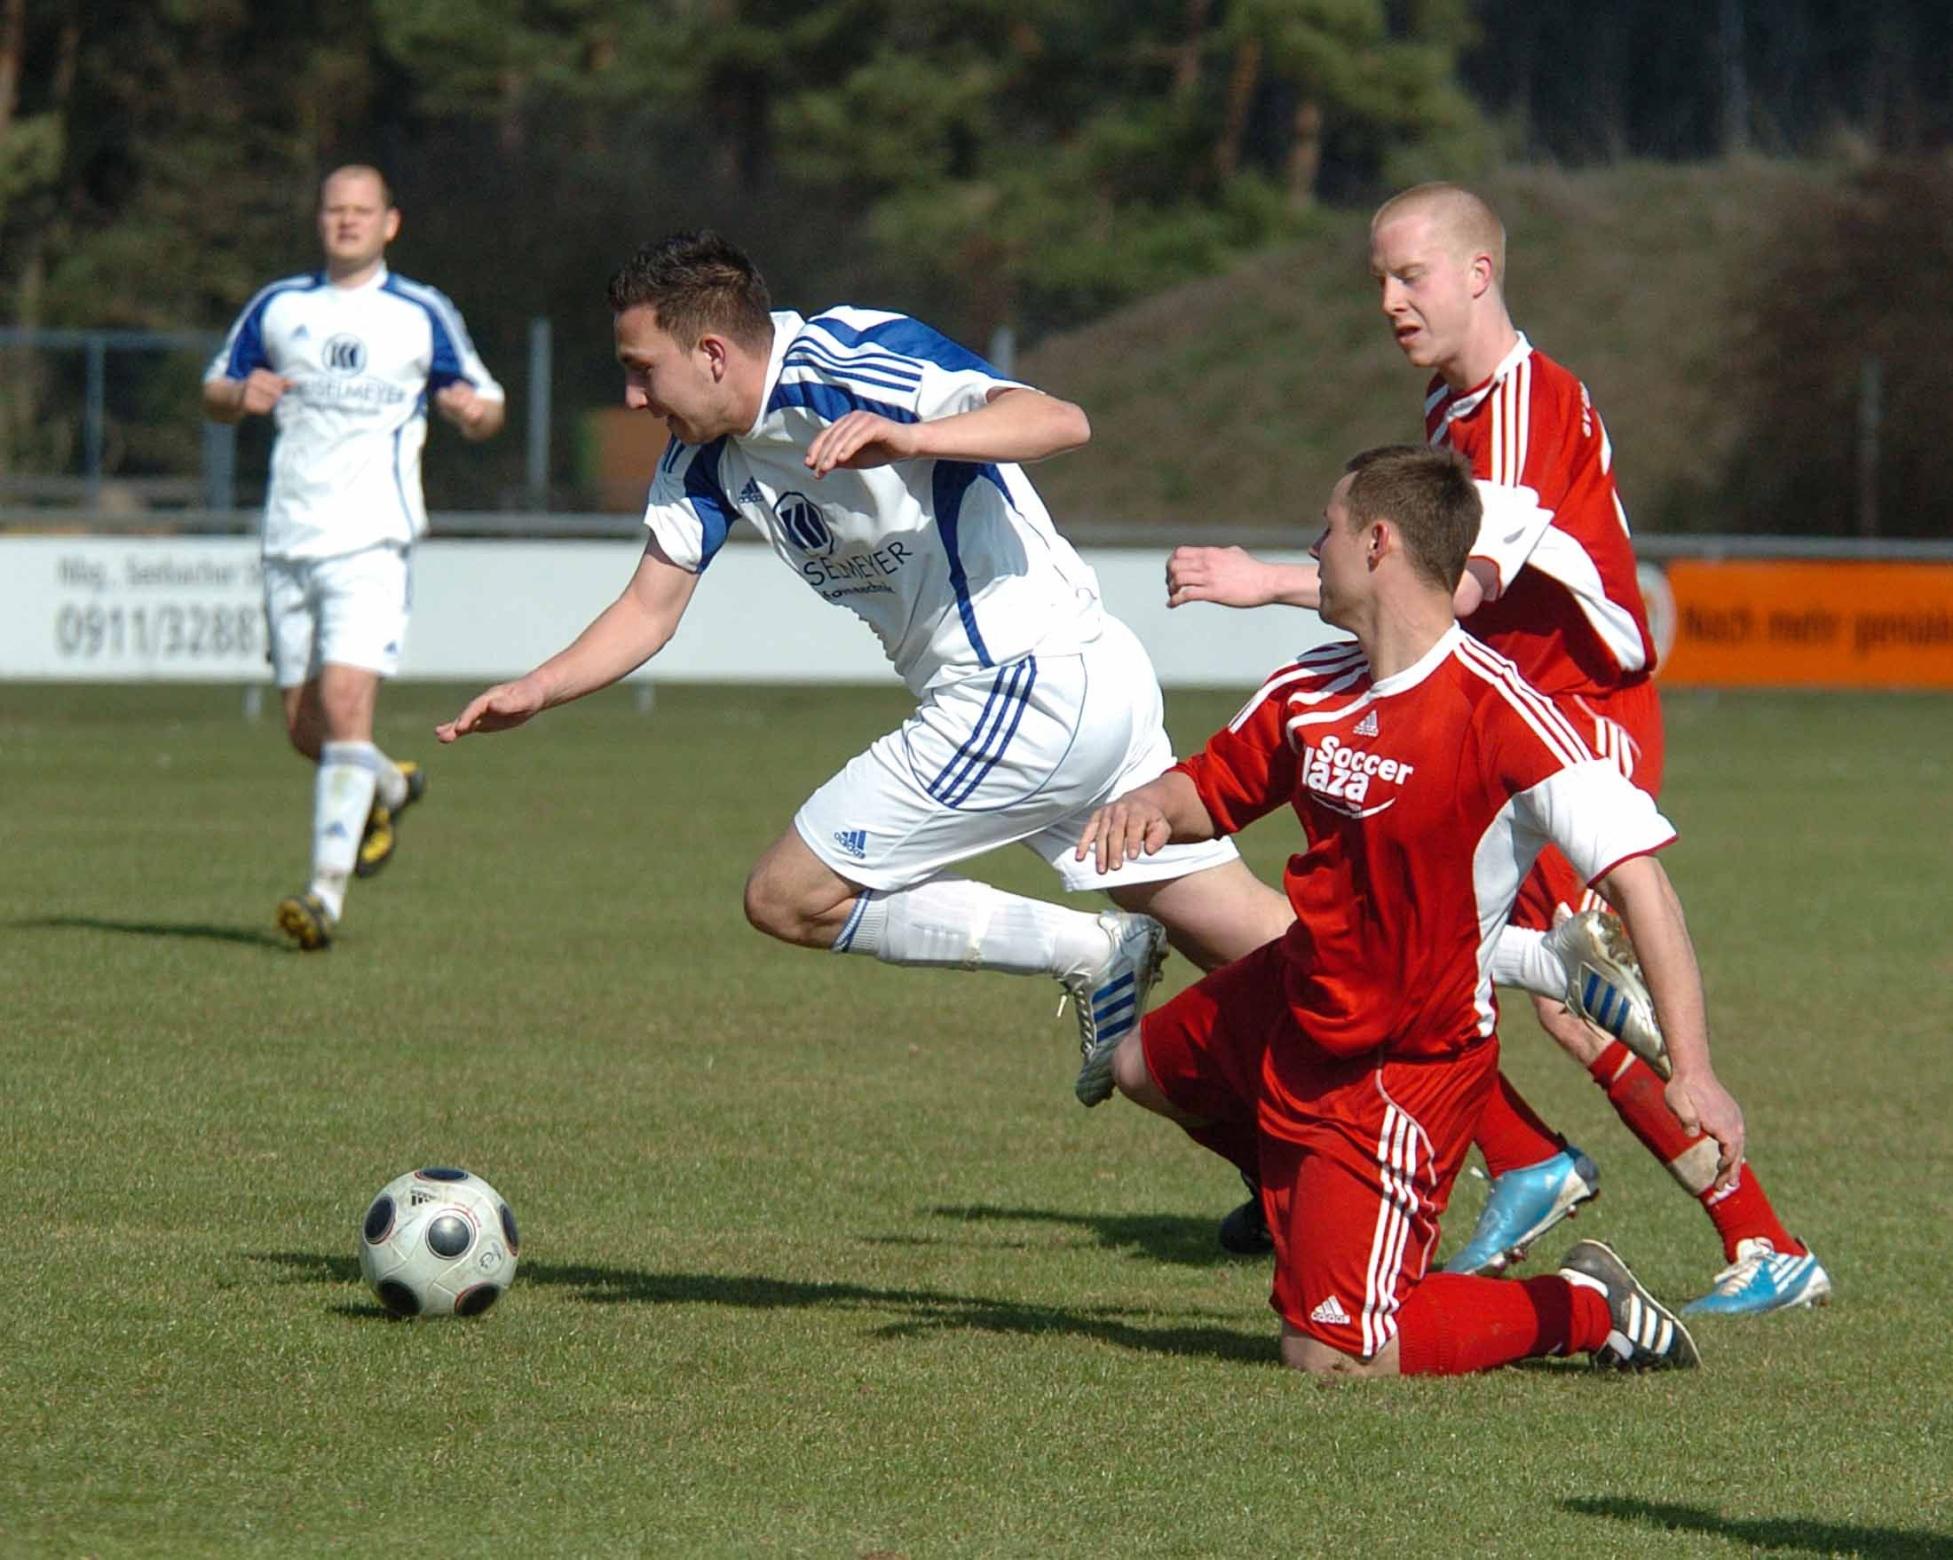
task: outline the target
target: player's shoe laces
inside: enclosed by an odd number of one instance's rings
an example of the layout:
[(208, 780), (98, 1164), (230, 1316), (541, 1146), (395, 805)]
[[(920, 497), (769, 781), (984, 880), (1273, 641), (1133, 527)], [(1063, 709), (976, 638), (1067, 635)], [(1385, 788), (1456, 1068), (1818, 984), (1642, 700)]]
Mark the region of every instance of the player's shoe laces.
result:
[(425, 772), (416, 761), (406, 760), (396, 766), (406, 781), (407, 793), (397, 808), (389, 808), (376, 797), (368, 815), (356, 857), (354, 870), (356, 877), (367, 878), (377, 874), (391, 858), (396, 848), (396, 825), (401, 815), (425, 794), (427, 783)]
[(1573, 1013), (1620, 1041), (1664, 1078), (1670, 1076), (1670, 1065), (1649, 992), (1623, 923), (1610, 911), (1596, 908), (1567, 917), (1546, 934), (1548, 946), (1562, 959), (1568, 974), (1567, 1004)]
[(1258, 1185), (1244, 1173), (1241, 1179), (1249, 1194), (1247, 1200), (1228, 1213), (1218, 1227), (1218, 1241), (1223, 1250), (1238, 1256), (1261, 1256), (1273, 1251), (1272, 1236), (1265, 1219)]
[(1595, 1365), (1636, 1370), (1699, 1367), (1701, 1356), (1682, 1321), (1652, 1296), (1611, 1248), (1599, 1241), (1583, 1240), (1570, 1249), (1561, 1262), (1559, 1273), (1572, 1284), (1599, 1290), (1607, 1300), (1612, 1327), (1606, 1342), (1592, 1353)]
[(1813, 1254), (1781, 1255), (1767, 1238), (1746, 1238), (1738, 1243), (1736, 1260), (1719, 1274), (1709, 1292), (1683, 1306), (1684, 1314), (1735, 1316), (1761, 1315), (1775, 1310), (1812, 1307), (1828, 1303), (1832, 1294), (1832, 1281)]
[(1593, 1160), (1571, 1145), (1547, 1160), (1497, 1176), (1468, 1243), (1445, 1265), (1444, 1271), (1459, 1274), (1496, 1274), (1523, 1257), (1530, 1243), (1598, 1194), (1598, 1170)]
[(1062, 983), (1076, 1012), (1083, 1061), (1075, 1086), (1075, 1095), (1087, 1108), (1102, 1102), (1113, 1093), (1112, 1058), (1120, 1042), (1138, 1024), (1166, 956), (1166, 936), (1161, 923), (1146, 915), (1115, 911), (1104, 911), (1096, 918), (1112, 944), (1106, 961), (1095, 968), (1062, 978)]
[(276, 913), (277, 923), (286, 936), (302, 951), (318, 951), (330, 946), (336, 920), (319, 895), (308, 890), (288, 897), (279, 903)]

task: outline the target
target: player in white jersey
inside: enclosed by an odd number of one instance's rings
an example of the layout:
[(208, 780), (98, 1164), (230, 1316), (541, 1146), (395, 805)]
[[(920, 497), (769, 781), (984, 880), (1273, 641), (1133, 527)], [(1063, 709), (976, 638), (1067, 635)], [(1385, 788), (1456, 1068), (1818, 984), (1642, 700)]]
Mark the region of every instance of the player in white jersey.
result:
[[(488, 689), (438, 732), (442, 740), (505, 728), (620, 679), (664, 647), (731, 526), (743, 517), (820, 596), (861, 616), (919, 702), (916, 713), (819, 788), (751, 871), (744, 897), (749, 921), (782, 941), (901, 963), (1054, 975), (1077, 1001), (1083, 1064), (1076, 1091), (1086, 1105), (1110, 1095), (1110, 1055), (1141, 1011), (1167, 940), (1209, 969), (1277, 936), (1291, 918), (1283, 897), (1255, 880), (1224, 841), (1160, 853), (1133, 879), (1073, 860), (1071, 847), (1093, 807), (1162, 773), (1172, 762), (1154, 670), (1135, 637), (1102, 607), (1094, 574), (1057, 532), (1020, 464), (1083, 445), (1090, 430), (1079, 408), (1009, 379), (925, 325), (899, 314), (840, 307), (811, 318), (775, 311), (751, 261), (723, 239), (701, 232), (643, 248), (611, 281), (610, 299), (628, 406), (663, 418), (672, 438), (650, 489), (646, 551), (628, 588), (571, 646), (519, 680)], [(1001, 892), (949, 872), (954, 863), (1014, 841), (1036, 850), (1072, 890), (1110, 888), (1121, 909), (1095, 915)]]
[(249, 301), (205, 375), (205, 415), (228, 424), (251, 414), (272, 416), (277, 428), (263, 522), (264, 577), (271, 656), (291, 744), (316, 765), (311, 877), (307, 888), (279, 903), (280, 928), (303, 950), (327, 948), (343, 912), (349, 876), (376, 873), (393, 853), (395, 819), (425, 788), (419, 765), (390, 761), (372, 742), (379, 681), (397, 671), (410, 603), (410, 548), (427, 526), (419, 468), (429, 404), (471, 441), (489, 438), (504, 424), (504, 394), (475, 351), (457, 309), (437, 290), (390, 273), (383, 258), (401, 223), (384, 177), (369, 166), (336, 169), (321, 185), (318, 225), (324, 268), (274, 282)]

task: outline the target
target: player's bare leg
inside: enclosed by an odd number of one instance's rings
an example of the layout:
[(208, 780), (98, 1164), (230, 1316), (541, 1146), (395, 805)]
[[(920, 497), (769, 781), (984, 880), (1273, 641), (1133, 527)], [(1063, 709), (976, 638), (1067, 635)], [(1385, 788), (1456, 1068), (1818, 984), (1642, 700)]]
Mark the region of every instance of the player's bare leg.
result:
[(1394, 1377), (1400, 1374), (1400, 1348), (1398, 1339), (1393, 1337), (1377, 1354), (1366, 1360), (1342, 1352), (1302, 1332), (1285, 1322), (1282, 1327), (1280, 1347), (1282, 1361), (1285, 1366), (1319, 1376), (1341, 1376), (1365, 1378)]
[(754, 928), (794, 945), (876, 956), (884, 963), (1050, 975), (1059, 980), (1076, 1007), (1084, 1065), (1076, 1090), (1082, 1103), (1093, 1104), (1110, 1094), (1110, 1055), (1136, 1026), (1165, 952), (1165, 933), (1147, 916), (1111, 911), (1096, 915), (1014, 895), (947, 873), (893, 889), (869, 889), (844, 878), (817, 857), (796, 829), (790, 828), (768, 848), (750, 873), (745, 892), (745, 913)]
[(1173, 948), (1205, 972), (1215, 970), (1284, 934), (1295, 916), (1285, 895), (1256, 878), (1243, 862), (1237, 859), (1177, 878), (1129, 885), (1109, 890), (1109, 895), (1122, 909), (1146, 914), (1163, 923)]

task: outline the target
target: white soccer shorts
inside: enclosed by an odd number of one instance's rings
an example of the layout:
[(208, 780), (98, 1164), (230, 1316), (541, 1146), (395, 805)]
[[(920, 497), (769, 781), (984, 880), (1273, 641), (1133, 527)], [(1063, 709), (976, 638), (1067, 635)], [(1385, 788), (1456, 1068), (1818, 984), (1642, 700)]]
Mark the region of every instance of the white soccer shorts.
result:
[(878, 739), (812, 795), (795, 816), (794, 827), (816, 856), (847, 881), (874, 889), (894, 889), (920, 882), (963, 860), (1004, 845), (1021, 842), (1049, 863), (1072, 892), (1178, 878), (1237, 858), (1229, 840), (1169, 846), (1107, 875), (1072, 854), (1092, 809), (1162, 774), (1175, 760), (1163, 726), (1161, 696), (1151, 660), (1127, 627), (1108, 616), (1102, 637), (1080, 652), (1049, 657), (1034, 655), (930, 692), (902, 727)]
[(404, 549), (379, 545), (330, 559), (265, 559), (264, 576), (269, 651), (277, 686), (287, 689), (314, 680), (326, 662), (359, 667), (389, 678), (398, 670), (411, 602), (410, 560)]

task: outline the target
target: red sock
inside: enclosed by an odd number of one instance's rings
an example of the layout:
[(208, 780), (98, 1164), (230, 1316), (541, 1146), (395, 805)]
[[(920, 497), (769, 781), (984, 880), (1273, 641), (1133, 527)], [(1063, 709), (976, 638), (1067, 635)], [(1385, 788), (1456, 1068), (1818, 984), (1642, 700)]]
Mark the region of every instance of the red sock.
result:
[(1807, 1249), (1784, 1229), (1758, 1180), (1746, 1165), (1733, 1188), (1717, 1191), (1712, 1187), (1717, 1163), (1717, 1145), (1703, 1134), (1688, 1134), (1668, 1108), (1662, 1079), (1622, 1043), (1614, 1040), (1588, 1068), (1627, 1127), (1703, 1207), (1722, 1238), (1726, 1259), (1734, 1260), (1737, 1243), (1746, 1238), (1767, 1238), (1780, 1254), (1801, 1254)]
[(1440, 1273), (1427, 1277), (1412, 1290), (1398, 1314), (1399, 1370), (1402, 1375), (1455, 1375), (1484, 1370), (1527, 1357), (1570, 1354), (1598, 1348), (1606, 1341), (1611, 1325), (1607, 1303), (1600, 1293), (1552, 1275), (1516, 1281)]
[(1484, 1159), (1489, 1174), (1495, 1178), (1511, 1170), (1538, 1164), (1564, 1150), (1566, 1140), (1553, 1132), (1514, 1089), (1501, 1070), (1495, 1088), (1488, 1094), (1476, 1128), (1474, 1141)]

